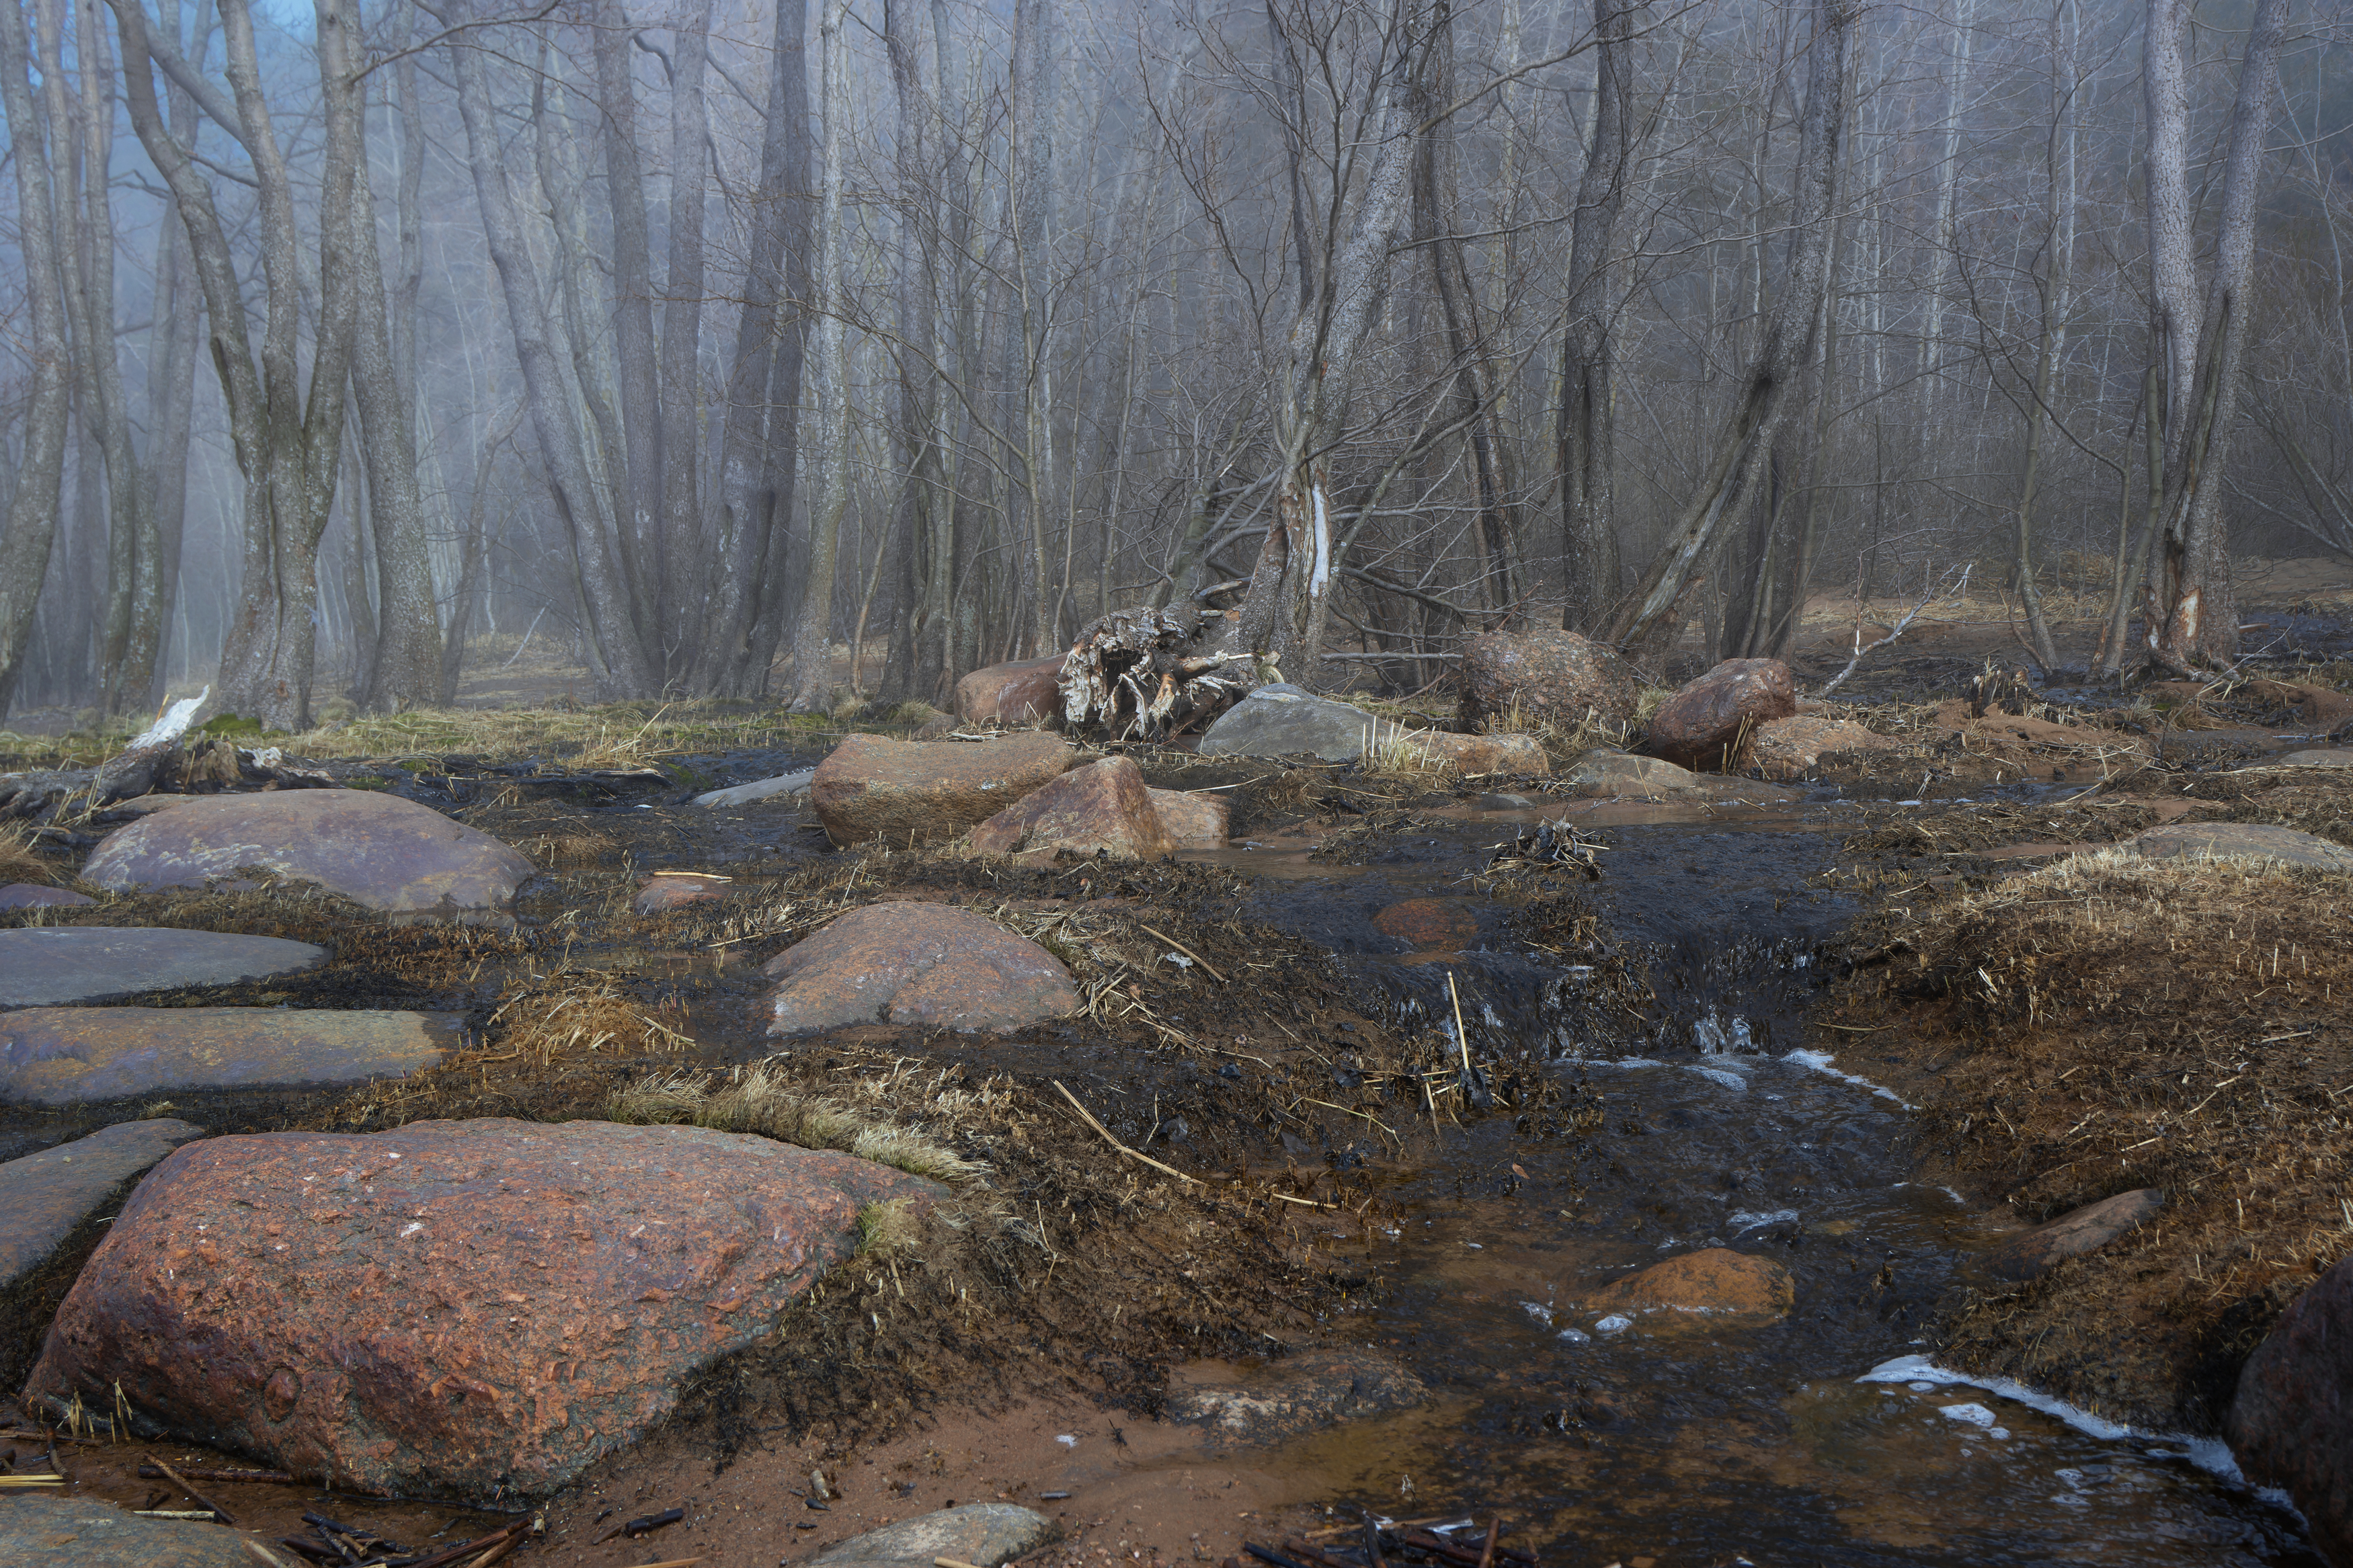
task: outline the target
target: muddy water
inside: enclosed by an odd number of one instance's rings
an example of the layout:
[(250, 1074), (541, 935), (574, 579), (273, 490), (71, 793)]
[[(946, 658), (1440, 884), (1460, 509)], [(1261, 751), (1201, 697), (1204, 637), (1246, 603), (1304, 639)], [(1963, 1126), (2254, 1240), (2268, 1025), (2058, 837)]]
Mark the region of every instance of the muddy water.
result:
[[(1993, 1233), (1957, 1194), (1920, 1181), (1906, 1107), (1868, 1081), (1876, 1060), (1860, 1038), (1828, 1060), (1800, 1029), (1820, 946), (1852, 910), (1808, 882), (1831, 866), (1838, 812), (1818, 802), (1755, 809), (1649, 808), (1649, 821), (1614, 826), (1590, 900), (1626, 946), (1648, 957), (1657, 996), (1641, 1019), (1577, 1006), (1578, 974), (1561, 965), (1505, 954), (1514, 900), (1481, 896), (1463, 877), (1531, 814), (1484, 814), (1401, 836), (1362, 868), (1320, 867), (1280, 844), (1226, 857), (1267, 876), (1251, 913), (1331, 944), (1397, 1007), (1439, 1009), (1445, 973), (1456, 975), (1478, 1046), (1534, 1041), (1556, 1074), (1600, 1094), (1605, 1126), (1588, 1139), (1541, 1139), (1496, 1116), (1447, 1129), (1443, 1159), (1398, 1190), (1402, 1218), (1333, 1246), (1357, 1252), (1393, 1286), (1384, 1306), (1350, 1330), (1413, 1367), (1441, 1396), (1421, 1419), (1343, 1429), (1257, 1459), (1336, 1504), (1401, 1517), (1440, 1509), (1503, 1512), (1553, 1545), (1552, 1561), (1599, 1563), (2312, 1563), (2295, 1517), (2205, 1467), (2227, 1463), (2215, 1445), (2129, 1433), (1941, 1379), (1927, 1364), (1936, 1305)], [(1634, 1268), (1712, 1245), (1773, 1258), (1795, 1277), (1796, 1310), (1770, 1328), (1708, 1330), (1701, 1319), (1617, 1328), (1581, 1300)], [(1376, 922), (1393, 903), (1459, 900), (1453, 951), (1416, 950)]]

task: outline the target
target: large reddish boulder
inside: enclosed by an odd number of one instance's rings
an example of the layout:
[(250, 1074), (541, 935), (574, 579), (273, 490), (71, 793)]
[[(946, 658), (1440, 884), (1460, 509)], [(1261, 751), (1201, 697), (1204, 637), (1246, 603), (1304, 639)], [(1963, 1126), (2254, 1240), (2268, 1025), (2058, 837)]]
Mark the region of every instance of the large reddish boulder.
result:
[(2353, 1258), (2337, 1263), (2299, 1295), (2243, 1365), (2223, 1430), (2231, 1449), (2248, 1482), (2281, 1488), (2306, 1517), (2314, 1544), (2325, 1562), (2353, 1564)]
[(370, 1135), (284, 1132), (209, 1139), (183, 1148), (154, 1169), (126, 1205), (59, 1310), (28, 1389), (104, 1410), (121, 1396), (181, 1436), (362, 1490), (466, 1495), (547, 1492), (663, 1418), (695, 1370), (771, 1332), (780, 1312), (855, 1246), (860, 1207), (882, 1200), (934, 1201), (938, 1185), (859, 1158), (708, 1129), (581, 1121), (554, 1124), (496, 1119), (424, 1122)]
[(117, 892), (195, 887), (252, 868), (290, 880), (313, 882), (370, 909), (397, 915), (448, 915), (506, 907), (519, 886), (536, 873), (533, 863), (510, 847), (428, 807), (396, 795), (367, 790), (304, 789), (196, 797), (116, 830), (94, 850), (81, 873), (86, 883)]
[(1060, 715), (1061, 703), (1059, 678), (1066, 656), (1059, 653), (1047, 658), (994, 665), (968, 673), (958, 681), (955, 695), (955, 716), (964, 722), (997, 722), (1008, 725), (1029, 724)]
[(1694, 771), (1724, 770), (1737, 761), (1751, 731), (1771, 721), (1796, 715), (1795, 686), (1789, 668), (1778, 659), (1749, 658), (1726, 660), (1679, 689), (1652, 715), (1642, 751)]
[(1805, 778), (1828, 756), (1895, 750), (1899, 743), (1852, 721), (1814, 716), (1799, 715), (1767, 721), (1757, 727), (1749, 735), (1746, 759), (1767, 778), (1786, 781)]
[(1089, 857), (1101, 852), (1117, 859), (1155, 859), (1173, 851), (1176, 844), (1165, 826), (1138, 765), (1127, 757), (1107, 758), (1061, 774), (976, 826), (972, 837), (973, 848), (987, 853), (1016, 853), (1027, 850), (1068, 850)]
[(1022, 731), (982, 742), (901, 742), (868, 735), (849, 735), (820, 763), (810, 784), (811, 802), (833, 843), (846, 847), (878, 838), (895, 847), (952, 837), (988, 818), (1069, 769), (1093, 759), (1054, 734)]
[(856, 1024), (889, 1023), (1001, 1032), (1074, 1011), (1081, 1000), (1067, 970), (1050, 952), (970, 910), (929, 902), (894, 901), (850, 910), (769, 960), (762, 973), (780, 983), (763, 1003), (770, 1035), (789, 1035)]
[(1565, 630), (1491, 633), (1466, 640), (1461, 649), (1461, 718), (1475, 730), (1497, 721), (1574, 730), (1593, 718), (1620, 725), (1632, 721), (1639, 709), (1642, 683), (1637, 672), (1611, 648)]

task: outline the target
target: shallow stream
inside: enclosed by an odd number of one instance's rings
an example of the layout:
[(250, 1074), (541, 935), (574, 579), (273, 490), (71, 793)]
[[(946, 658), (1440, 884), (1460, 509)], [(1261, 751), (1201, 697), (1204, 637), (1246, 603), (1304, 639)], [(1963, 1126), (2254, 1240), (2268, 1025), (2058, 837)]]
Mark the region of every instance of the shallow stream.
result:
[[(1279, 846), (1219, 858), (1267, 875), (1250, 913), (1335, 947), (1401, 1005), (1442, 1008), (1447, 971), (1461, 986), (1472, 1036), (1543, 1039), (1553, 1073), (1599, 1092), (1604, 1125), (1583, 1138), (1531, 1136), (1500, 1115), (1446, 1128), (1443, 1158), (1396, 1192), (1407, 1216), (1352, 1241), (1392, 1287), (1357, 1337), (1402, 1359), (1442, 1395), (1423, 1415), (1332, 1431), (1254, 1460), (1322, 1486), (1331, 1502), (1406, 1518), (1439, 1508), (1508, 1517), (1551, 1544), (1548, 1561), (1585, 1563), (2314, 1563), (2295, 1515), (2234, 1481), (2220, 1444), (2127, 1432), (2029, 1395), (1960, 1385), (1927, 1362), (1936, 1305), (1995, 1232), (1955, 1193), (1920, 1181), (1908, 1109), (1873, 1083), (1867, 1039), (1828, 1057), (1801, 1037), (1820, 945), (1853, 910), (1842, 898), (1808, 884), (1832, 865), (1840, 812), (1820, 800), (1609, 827), (1602, 877), (1585, 892), (1618, 939), (1647, 958), (1656, 994), (1646, 1023), (1577, 1007), (1575, 971), (1503, 952), (1509, 903), (1480, 896), (1462, 879), (1536, 813), (1482, 813), (1387, 841), (1377, 865), (1323, 867)], [(1630, 1269), (1709, 1245), (1771, 1257), (1794, 1275), (1796, 1310), (1771, 1327), (1711, 1329), (1702, 1318), (1608, 1320), (1577, 1300)], [(1429, 899), (1461, 900), (1455, 952), (1409, 951), (1374, 922), (1387, 907)]]

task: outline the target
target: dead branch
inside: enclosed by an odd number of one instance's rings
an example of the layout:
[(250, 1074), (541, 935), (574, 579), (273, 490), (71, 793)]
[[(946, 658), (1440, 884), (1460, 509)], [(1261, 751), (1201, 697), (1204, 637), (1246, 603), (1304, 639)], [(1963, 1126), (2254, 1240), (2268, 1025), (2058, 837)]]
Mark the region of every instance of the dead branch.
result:
[[(1949, 568), (1911, 609), (1906, 612), (1888, 633), (1865, 646), (1862, 641), (1863, 605), (1858, 599), (1852, 656), (1846, 666), (1815, 695), (1825, 698), (1853, 673), (1866, 656), (1897, 640), (1920, 615), (1945, 594), (1944, 584), (1953, 577)], [(1961, 566), (1957, 581), (1952, 587), (1950, 597), (1956, 607), (1963, 601), (1973, 563)]]

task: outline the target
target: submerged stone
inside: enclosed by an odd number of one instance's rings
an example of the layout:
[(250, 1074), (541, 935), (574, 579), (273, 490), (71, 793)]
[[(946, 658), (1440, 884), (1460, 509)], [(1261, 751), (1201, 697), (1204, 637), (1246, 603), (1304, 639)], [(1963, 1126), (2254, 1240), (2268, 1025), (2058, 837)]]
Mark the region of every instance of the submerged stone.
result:
[(26, 883), (13, 883), (0, 888), (0, 910), (42, 907), (85, 907), (96, 905), (97, 900), (69, 889)]
[(73, 1568), (255, 1568), (238, 1532), (217, 1523), (146, 1518), (102, 1500), (17, 1490), (0, 1498), (0, 1563), (69, 1565)]
[(838, 1544), (812, 1559), (810, 1568), (930, 1568), (938, 1558), (945, 1558), (977, 1568), (996, 1568), (1056, 1538), (1060, 1528), (1044, 1515), (1017, 1504), (991, 1503), (966, 1505), (906, 1519)]
[(1418, 1406), (1429, 1400), (1428, 1386), (1402, 1367), (1368, 1351), (1352, 1349), (1304, 1352), (1266, 1365), (1260, 1373), (1235, 1383), (1199, 1381), (1172, 1386), (1166, 1405), (1171, 1420), (1208, 1428), (1214, 1441), (1223, 1444), (1261, 1445), (1292, 1437), (1364, 1416)]
[(2214, 858), (2270, 860), (2312, 868), (2343, 871), (2353, 870), (2353, 851), (2330, 840), (2287, 827), (2268, 825), (2176, 823), (2145, 830), (2126, 842), (2135, 849), (2151, 859), (2199, 855)]
[(330, 955), (326, 948), (284, 939), (169, 928), (26, 927), (0, 931), (0, 1007), (49, 1006), (98, 1001), (187, 986), (225, 985), (302, 972), (323, 963)]

